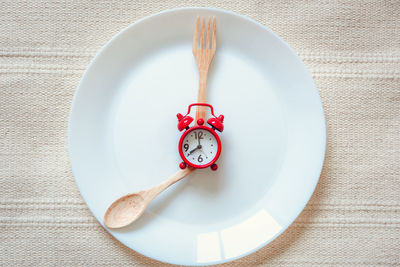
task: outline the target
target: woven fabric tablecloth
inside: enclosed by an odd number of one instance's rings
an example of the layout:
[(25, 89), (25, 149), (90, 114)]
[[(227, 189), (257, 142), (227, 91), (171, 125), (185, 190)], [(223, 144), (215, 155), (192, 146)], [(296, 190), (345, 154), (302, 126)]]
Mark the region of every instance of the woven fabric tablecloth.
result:
[(325, 111), (328, 137), (326, 158), (321, 178), (312, 199), (291, 227), (268, 246), (251, 255), (224, 265), (228, 266), (277, 265), (291, 266), (308, 265), (393, 266), (400, 264), (400, 1), (206, 1), (145, 1), (131, 0), (89, 1), (1, 0), (0, 5), (0, 257), (0, 266), (87, 266), (164, 266), (125, 247), (107, 233), (93, 217), (80, 195), (71, 172), (67, 150), (67, 122), (73, 94), (86, 67), (99, 48), (115, 34), (138, 19), (166, 9), (188, 6), (204, 6), (228, 9), (250, 17), (272, 29), (294, 48), (311, 71), (320, 93)]

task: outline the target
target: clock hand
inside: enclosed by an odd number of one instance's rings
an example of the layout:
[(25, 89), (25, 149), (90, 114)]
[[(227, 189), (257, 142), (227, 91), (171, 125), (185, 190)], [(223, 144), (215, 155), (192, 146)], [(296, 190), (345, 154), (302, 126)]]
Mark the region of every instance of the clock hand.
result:
[(193, 153), (193, 152), (199, 149), (202, 149), (202, 147), (203, 146), (199, 145), (197, 147), (190, 151), (189, 152), (188, 156), (189, 155)]
[(197, 147), (190, 151), (188, 155), (190, 155), (195, 151), (199, 149), (198, 145)]

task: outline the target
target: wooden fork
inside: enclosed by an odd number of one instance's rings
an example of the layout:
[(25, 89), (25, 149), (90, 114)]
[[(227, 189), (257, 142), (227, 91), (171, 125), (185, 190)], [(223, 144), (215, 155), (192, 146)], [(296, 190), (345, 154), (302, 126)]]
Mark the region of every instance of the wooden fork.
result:
[[(208, 26), (205, 30), (205, 18), (201, 19), (201, 27), (199, 35), (200, 19), (199, 17), (197, 17), (193, 40), (193, 54), (196, 60), (198, 68), (199, 74), (199, 83), (198, 96), (197, 103), (206, 103), (206, 88), (207, 78), (209, 67), (214, 57), (216, 50), (216, 24), (215, 17), (208, 19)], [(198, 106), (196, 110), (196, 118), (195, 122), (197, 126), (197, 119), (201, 118), (205, 119), (205, 106)]]

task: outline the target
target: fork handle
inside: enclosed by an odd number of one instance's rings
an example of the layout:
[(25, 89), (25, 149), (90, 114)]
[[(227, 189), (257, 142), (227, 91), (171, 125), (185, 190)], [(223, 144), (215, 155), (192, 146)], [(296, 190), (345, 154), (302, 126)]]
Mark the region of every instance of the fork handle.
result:
[[(206, 88), (208, 71), (208, 67), (206, 68), (204, 67), (202, 68), (201, 69), (199, 65), (199, 82), (198, 97), (197, 102), (200, 103), (206, 103)], [(197, 120), (200, 118), (205, 119), (205, 113), (206, 111), (204, 106), (197, 106), (196, 113), (196, 120), (195, 122), (197, 126)]]

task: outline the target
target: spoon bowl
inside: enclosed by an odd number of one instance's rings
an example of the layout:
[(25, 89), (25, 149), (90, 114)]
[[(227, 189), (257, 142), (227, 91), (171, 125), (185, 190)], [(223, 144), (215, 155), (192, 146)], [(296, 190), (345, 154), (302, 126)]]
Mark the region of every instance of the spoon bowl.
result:
[(195, 169), (189, 167), (178, 171), (164, 182), (149, 189), (141, 191), (136, 193), (132, 193), (121, 197), (113, 202), (109, 207), (106, 212), (103, 219), (105, 225), (109, 228), (119, 228), (124, 227), (130, 224), (136, 220), (142, 215), (149, 204), (156, 196), (170, 186), (183, 178), (189, 174)]
[(120, 228), (126, 226), (130, 224), (142, 215), (145, 209), (148, 204), (142, 196), (138, 193), (132, 193), (134, 194), (129, 194), (121, 197), (114, 202), (110, 206), (107, 210), (104, 216), (104, 221), (105, 225), (109, 228)]

